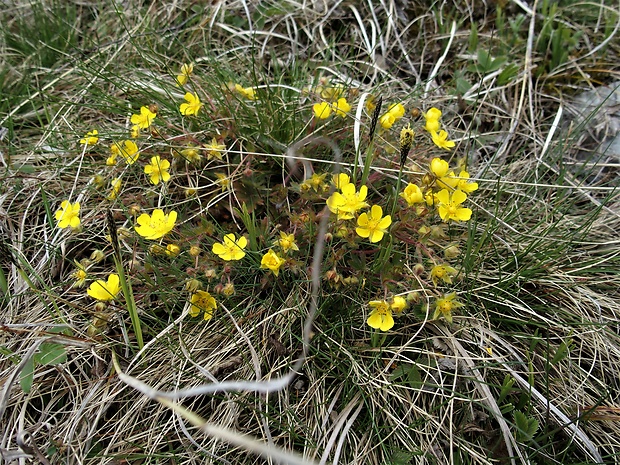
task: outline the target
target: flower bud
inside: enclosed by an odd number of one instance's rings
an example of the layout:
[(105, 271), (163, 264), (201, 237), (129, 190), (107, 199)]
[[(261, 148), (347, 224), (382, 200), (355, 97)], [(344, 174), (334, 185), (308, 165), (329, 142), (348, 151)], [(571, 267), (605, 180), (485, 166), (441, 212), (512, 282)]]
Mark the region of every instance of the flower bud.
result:
[(211, 279), (216, 277), (217, 275), (217, 271), (214, 269), (208, 269), (206, 270), (205, 270), (204, 274), (207, 279)]
[(444, 227), (443, 225), (432, 225), (430, 229), (430, 234), (433, 239), (447, 239), (448, 237), (445, 232)]
[(229, 282), (225, 285), (224, 285), (222, 289), (222, 293), (227, 296), (232, 296), (235, 292), (234, 284)]
[(196, 257), (201, 254), (201, 249), (200, 247), (196, 245), (192, 245), (193, 246), (190, 246), (189, 253), (192, 257)]
[(105, 258), (105, 254), (102, 250), (98, 249), (96, 249), (91, 253), (90, 258), (94, 263), (97, 263), (101, 261)]
[(185, 286), (185, 289), (191, 293), (193, 293), (200, 289), (201, 289), (202, 285), (200, 281), (196, 279), (190, 279), (186, 282)]
[(107, 183), (105, 177), (101, 175), (98, 174), (93, 177), (93, 183), (97, 188), (101, 189), (105, 189)]
[(420, 301), (421, 297), (420, 293), (417, 291), (412, 291), (408, 293), (406, 297), (407, 302), (412, 303), (417, 303)]
[(458, 257), (461, 253), (461, 252), (460, 248), (456, 245), (452, 245), (444, 249), (444, 257), (447, 259), (452, 259)]
[(418, 276), (421, 276), (425, 271), (424, 265), (420, 264), (422, 263), (418, 263), (414, 265), (413, 269), (413, 273)]
[(102, 312), (104, 312), (105, 311), (107, 307), (107, 303), (106, 302), (98, 301), (94, 306), (95, 313)]

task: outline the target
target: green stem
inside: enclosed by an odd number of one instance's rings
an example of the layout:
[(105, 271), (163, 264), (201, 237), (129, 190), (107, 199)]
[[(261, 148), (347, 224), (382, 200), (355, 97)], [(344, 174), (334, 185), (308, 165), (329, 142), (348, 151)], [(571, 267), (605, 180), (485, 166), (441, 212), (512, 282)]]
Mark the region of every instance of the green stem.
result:
[(134, 332), (137, 340), (139, 351), (144, 347), (143, 338), (141, 327), (141, 322), (137, 310), (130, 281), (127, 279), (122, 265), (115, 255), (114, 257), (117, 271), (119, 275), (119, 280), (121, 285)]

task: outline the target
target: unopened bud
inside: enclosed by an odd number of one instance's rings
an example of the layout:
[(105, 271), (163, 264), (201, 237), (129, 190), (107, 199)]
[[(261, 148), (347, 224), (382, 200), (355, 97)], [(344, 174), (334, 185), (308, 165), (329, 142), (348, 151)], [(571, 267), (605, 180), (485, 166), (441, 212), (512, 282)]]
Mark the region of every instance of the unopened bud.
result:
[(200, 289), (201, 289), (202, 285), (200, 281), (196, 279), (191, 279), (187, 281), (185, 285), (185, 289), (191, 293), (193, 293)]
[(459, 247), (455, 245), (451, 245), (444, 250), (444, 257), (447, 259), (452, 259), (458, 257), (461, 253), (461, 251)]

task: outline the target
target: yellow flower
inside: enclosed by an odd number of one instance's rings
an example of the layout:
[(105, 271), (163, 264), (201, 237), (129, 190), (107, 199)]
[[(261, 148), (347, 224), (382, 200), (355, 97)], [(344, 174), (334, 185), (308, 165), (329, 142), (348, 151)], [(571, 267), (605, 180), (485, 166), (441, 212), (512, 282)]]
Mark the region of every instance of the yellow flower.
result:
[[(117, 162), (116, 159), (118, 155), (118, 150), (116, 149), (111, 148), (111, 154), (106, 160), (106, 165), (108, 166), (112, 166), (116, 165)], [(117, 146), (113, 144), (112, 147), (116, 147)]]
[(83, 264), (82, 264), (76, 260), (74, 260), (75, 263), (77, 268), (72, 275), (72, 276), (75, 280), (75, 286), (80, 287), (82, 287), (85, 283), (85, 281), (87, 277), (87, 273), (85, 268)]
[(106, 301), (114, 299), (121, 289), (119, 276), (113, 273), (108, 276), (107, 282), (103, 280), (97, 280), (90, 285), (87, 291), (88, 295), (100, 301)]
[(366, 213), (362, 213), (357, 220), (358, 227), (356, 229), (356, 233), (363, 238), (369, 238), (371, 243), (379, 242), (383, 237), (387, 229), (391, 224), (392, 222), (390, 214), (384, 217), (382, 216), (383, 212), (381, 206), (377, 205), (373, 205), (371, 208), (370, 216)]
[(431, 270), (431, 279), (436, 287), (439, 280), (440, 280), (447, 284), (452, 284), (452, 277), (458, 273), (456, 269), (448, 265), (435, 265)]
[(181, 114), (186, 116), (197, 115), (199, 111), (203, 105), (200, 100), (197, 94), (193, 94), (189, 92), (187, 92), (184, 97), (187, 103), (182, 103), (180, 106), (180, 110)]
[(376, 99), (373, 95), (369, 95), (365, 102), (365, 108), (368, 114), (372, 115), (375, 110), (376, 106)]
[(149, 108), (143, 105), (140, 109), (140, 114), (133, 114), (130, 120), (132, 125), (136, 125), (141, 129), (148, 129), (152, 123), (157, 114), (152, 112)]
[(110, 157), (115, 162), (110, 164), (115, 164), (116, 157), (119, 155), (130, 165), (136, 162), (139, 156), (139, 151), (136, 143), (131, 140), (126, 140), (120, 143), (112, 143), (111, 148), (112, 156)]
[(327, 102), (320, 102), (322, 103), (317, 103), (313, 105), (313, 109), (314, 115), (317, 119), (325, 119), (329, 117), (332, 111), (332, 109), (331, 105)]
[(68, 200), (64, 200), (61, 204), (60, 209), (55, 212), (55, 218), (58, 222), (58, 228), (64, 228), (68, 227), (75, 228), (79, 227), (80, 223), (79, 213), (80, 211), (80, 203), (78, 202), (71, 204)]
[(478, 184), (475, 182), (469, 182), (469, 173), (463, 170), (459, 173), (459, 180), (455, 187), (463, 191), (463, 192), (470, 193), (478, 189)]
[(327, 200), (326, 204), (332, 213), (336, 213), (341, 220), (352, 219), (357, 211), (368, 206), (368, 204), (364, 201), (367, 195), (367, 186), (361, 186), (360, 191), (356, 193), (355, 185), (351, 183), (344, 185), (341, 189), (342, 193), (338, 192), (334, 192)]
[(84, 138), (80, 139), (80, 144), (93, 145), (97, 144), (98, 140), (99, 140), (98, 135), (98, 130), (94, 130), (87, 133)]
[(130, 137), (134, 138), (134, 139), (139, 137), (140, 133), (140, 126), (138, 125), (133, 125), (131, 128), (130, 133)]
[(164, 159), (162, 160), (159, 155), (151, 158), (151, 161), (150, 165), (146, 165), (144, 169), (145, 174), (150, 175), (150, 180), (152, 184), (157, 185), (161, 181), (166, 182), (170, 179), (170, 175), (168, 171), (170, 164), (169, 160)]
[(391, 128), (394, 123), (404, 116), (405, 110), (404, 106), (401, 103), (391, 104), (386, 113), (380, 117), (379, 122), (383, 128), (387, 129)]
[(345, 98), (339, 98), (336, 103), (332, 103), (332, 108), (336, 115), (342, 117), (342, 118), (346, 117), (346, 114), (351, 110), (351, 106), (347, 101)]
[(268, 269), (272, 271), (276, 277), (278, 276), (280, 268), (287, 261), (280, 257), (270, 248), (267, 253), (262, 257), (261, 264), (261, 269)]
[(204, 312), (204, 320), (206, 321), (210, 320), (213, 316), (213, 314), (217, 307), (217, 304), (214, 298), (209, 292), (205, 291), (197, 290), (191, 297), (190, 301), (191, 305), (189, 310), (189, 314), (193, 317), (197, 317), (201, 312)]
[(452, 311), (465, 305), (455, 300), (456, 296), (456, 293), (450, 293), (452, 294), (445, 295), (441, 298), (437, 299), (435, 306), (435, 310), (432, 319), (436, 319), (442, 316), (450, 323), (452, 323)]
[(389, 304), (384, 300), (377, 301), (370, 301), (369, 306), (373, 309), (367, 320), (367, 324), (374, 329), (379, 329), (382, 331), (389, 331), (394, 325), (394, 320), (392, 316), (392, 311)]
[(172, 210), (169, 214), (165, 214), (163, 210), (159, 209), (155, 209), (151, 215), (144, 213), (137, 218), (138, 225), (134, 227), (137, 233), (141, 236), (147, 239), (152, 240), (160, 238), (164, 236), (172, 230), (175, 225), (177, 217), (177, 212)]
[(247, 240), (243, 235), (239, 239), (235, 239), (235, 234), (231, 233), (226, 235), (225, 235), (222, 243), (217, 243), (213, 244), (212, 251), (222, 259), (226, 261), (239, 260), (245, 256), (244, 250), (247, 245)]
[(327, 173), (320, 174), (314, 173), (310, 178), (303, 181), (300, 185), (301, 190), (306, 191), (312, 189), (318, 193), (324, 191), (326, 187), (325, 180)]
[(174, 257), (180, 254), (180, 248), (178, 245), (174, 244), (169, 244), (166, 247), (166, 249), (165, 253), (169, 256)]
[(345, 185), (350, 184), (350, 176), (345, 173), (340, 173), (337, 175), (333, 175), (332, 180), (332, 184), (338, 189), (342, 189)]
[(278, 240), (278, 244), (282, 249), (285, 254), (291, 250), (296, 251), (300, 250), (296, 243), (294, 234), (288, 234), (280, 230), (280, 237)]
[(438, 132), (431, 132), (431, 136), (434, 143), (439, 147), (448, 150), (455, 146), (455, 141), (447, 140), (448, 134), (445, 130), (441, 130)]
[(238, 93), (244, 97), (249, 100), (256, 100), (256, 98), (255, 89), (251, 87), (244, 88), (239, 84), (235, 84), (235, 89)]
[(436, 199), (436, 194), (431, 191), (430, 189), (426, 191), (424, 195), (425, 201), (428, 206), (433, 206), (437, 204), (438, 202), (437, 197)]
[(409, 206), (413, 206), (415, 204), (424, 202), (424, 197), (420, 187), (415, 184), (409, 183), (405, 188), (400, 194), (401, 197), (405, 199), (405, 200)]
[(195, 147), (189, 147), (180, 151), (181, 154), (188, 162), (193, 164), (197, 164), (200, 162), (201, 156), (198, 149)]
[(430, 165), (430, 169), (433, 174), (438, 178), (444, 177), (448, 175), (449, 169), (449, 165), (446, 161), (439, 158), (433, 158)]
[(224, 173), (215, 173), (216, 177), (217, 177), (216, 184), (220, 185), (223, 192), (230, 188), (231, 186), (230, 178)]
[(404, 297), (400, 296), (395, 296), (390, 304), (390, 308), (398, 315), (399, 315), (406, 309), (407, 305), (407, 301)]
[(192, 73), (193, 71), (193, 64), (189, 63), (191, 64), (183, 64), (181, 67), (180, 74), (176, 76), (177, 83), (181, 86), (185, 85), (188, 79)]
[(210, 144), (205, 145), (205, 149), (207, 150), (207, 158), (210, 159), (215, 158), (221, 161), (223, 157), (223, 153), (226, 149), (226, 145), (218, 143), (217, 139), (214, 137)]
[(320, 94), (323, 99), (332, 101), (340, 98), (344, 91), (344, 87), (342, 84), (338, 84), (332, 87), (326, 87), (321, 90)]
[(106, 199), (111, 200), (115, 200), (120, 192), (121, 186), (121, 178), (116, 178), (111, 181), (111, 188), (110, 192), (106, 198)]
[(461, 221), (467, 221), (471, 218), (472, 210), (468, 208), (463, 208), (459, 206), (467, 199), (467, 195), (458, 189), (451, 194), (446, 188), (436, 194), (436, 199), (439, 203), (438, 210), (440, 216), (444, 222), (451, 220), (458, 222)]
[(423, 114), (426, 121), (425, 128), (429, 133), (437, 132), (440, 128), (440, 124), (439, 119), (441, 118), (442, 112), (438, 109), (433, 107)]
[(430, 109), (425, 113), (423, 115), (426, 120), (438, 120), (441, 118), (442, 114), (441, 110), (438, 109), (434, 107)]

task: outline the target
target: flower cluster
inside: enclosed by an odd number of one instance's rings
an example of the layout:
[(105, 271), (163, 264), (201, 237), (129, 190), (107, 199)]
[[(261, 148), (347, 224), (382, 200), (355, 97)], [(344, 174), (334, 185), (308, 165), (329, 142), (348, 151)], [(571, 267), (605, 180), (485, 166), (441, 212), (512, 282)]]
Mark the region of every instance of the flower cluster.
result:
[(386, 300), (378, 300), (370, 301), (369, 304), (372, 310), (367, 320), (367, 324), (371, 327), (383, 331), (389, 331), (394, 325), (393, 313), (400, 314), (407, 308), (407, 300), (401, 296), (395, 296), (389, 304)]
[[(175, 269), (185, 269), (186, 310), (190, 316), (211, 320), (217, 316), (217, 307), (226, 303), (218, 299), (233, 296), (240, 276), (256, 272), (261, 275), (260, 289), (275, 282), (281, 285), (291, 277), (303, 275), (308, 268), (299, 255), (311, 256), (323, 208), (326, 204), (330, 230), (324, 236), (326, 251), (322, 269), (324, 279), (331, 285), (364, 293), (370, 310), (365, 323), (376, 331), (389, 331), (408, 307), (414, 313), (423, 309), (451, 323), (453, 313), (465, 305), (457, 300), (455, 288), (463, 277), (456, 259), (460, 254), (459, 242), (464, 236), (462, 223), (470, 220), (474, 212), (465, 203), (479, 185), (471, 180), (464, 162), (456, 169), (439, 157), (422, 161), (419, 154), (455, 148), (442, 125), (442, 112), (434, 107), (423, 113), (424, 123), (416, 127), (416, 119), (408, 118), (404, 101), (394, 100), (382, 109), (383, 97), (367, 99), (371, 131), (358, 155), (361, 162), (350, 171), (332, 176), (316, 171), (322, 162), (304, 164), (303, 180), (275, 184), (256, 167), (256, 155), (246, 157), (226, 142), (235, 139), (235, 124), (217, 126), (225, 116), (211, 90), (216, 89), (243, 111), (253, 111), (259, 88), (234, 84), (200, 87), (194, 77), (194, 64), (188, 63), (175, 70), (168, 80), (184, 94), (169, 106), (146, 105), (130, 117), (129, 132), (98, 146), (100, 132), (91, 129), (79, 140), (83, 151), (102, 152), (101, 169), (93, 179), (93, 185), (103, 193), (98, 198), (115, 206), (115, 215), (128, 210), (133, 230), (119, 228), (120, 243), (139, 236), (135, 255), (140, 258), (139, 244), (147, 244), (143, 251), (173, 265)], [(322, 131), (324, 123), (334, 127), (333, 134), (343, 135), (357, 91), (322, 79), (319, 86), (307, 91), (307, 131)], [(130, 292), (121, 272), (91, 281), (86, 293), (103, 307), (123, 292)], [(185, 203), (196, 202), (198, 212), (210, 208), (222, 199), (232, 200), (227, 207), (208, 211), (220, 229), (198, 214), (187, 217), (177, 230), (179, 215), (166, 201), (181, 202), (185, 193)], [(59, 228), (80, 228), (80, 204), (64, 200), (55, 216)], [(89, 267), (79, 262), (73, 276), (78, 286), (89, 282)], [(138, 175), (144, 188), (138, 194), (122, 192), (131, 182)], [(255, 215), (265, 211), (278, 213), (258, 221)], [(154, 265), (144, 263), (138, 272), (150, 273)], [(203, 129), (207, 119), (214, 132), (207, 135)], [(300, 170), (285, 179), (301, 179)], [(414, 169), (404, 168), (411, 155)], [(242, 153), (255, 152), (258, 142)], [(426, 167), (423, 174), (415, 174), (421, 165)], [(165, 141), (174, 141), (162, 152)], [(242, 224), (247, 230), (232, 230)], [(422, 152), (417, 145), (427, 143)]]
[(404, 116), (405, 112), (405, 107), (400, 103), (394, 103), (389, 106), (388, 111), (379, 118), (379, 122), (381, 126), (385, 129), (389, 129), (399, 120)]
[(351, 109), (351, 106), (343, 95), (345, 89), (341, 84), (333, 87), (320, 87), (316, 89), (323, 101), (314, 104), (312, 108), (315, 118), (320, 120), (329, 118), (332, 112), (337, 116), (344, 118)]
[(449, 150), (455, 146), (455, 142), (448, 139), (448, 132), (440, 129), (440, 120), (442, 113), (438, 108), (432, 108), (423, 114), (426, 121), (425, 128), (431, 135), (432, 140), (438, 147)]

